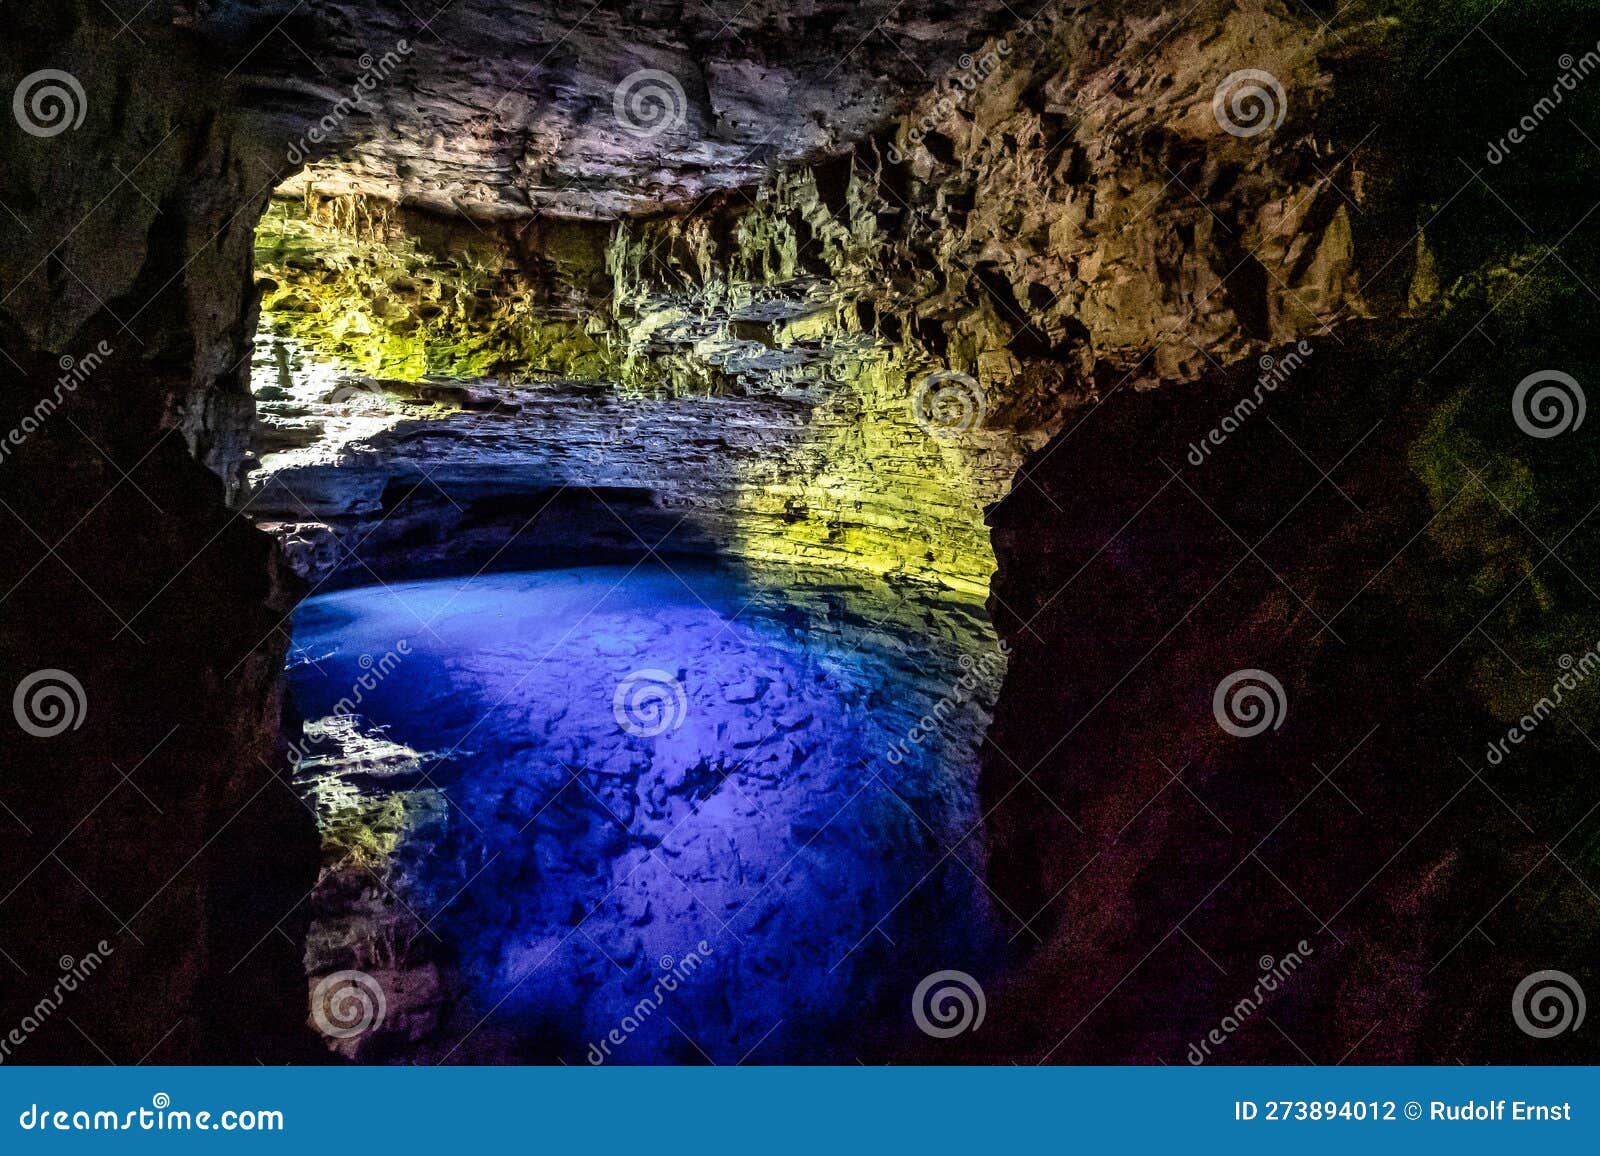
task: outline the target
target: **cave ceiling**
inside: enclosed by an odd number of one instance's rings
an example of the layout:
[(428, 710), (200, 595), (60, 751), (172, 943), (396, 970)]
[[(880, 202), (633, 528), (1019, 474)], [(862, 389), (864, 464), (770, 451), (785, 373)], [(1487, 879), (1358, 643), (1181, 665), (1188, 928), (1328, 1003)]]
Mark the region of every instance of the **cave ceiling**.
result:
[(546, 0), (383, 0), (371, 4), (341, 0), (273, 0), (267, 3), (228, 3), (198, 18), (197, 27), (241, 108), (267, 142), (281, 142), (292, 189), (312, 185), (321, 193), (359, 192), (481, 221), (551, 215), (604, 220), (685, 207), (718, 190), (750, 186), (785, 164), (841, 151), (885, 124), (964, 53), (1024, 16), (1001, 0), (923, 3), (889, 0), (603, 0), (593, 4)]

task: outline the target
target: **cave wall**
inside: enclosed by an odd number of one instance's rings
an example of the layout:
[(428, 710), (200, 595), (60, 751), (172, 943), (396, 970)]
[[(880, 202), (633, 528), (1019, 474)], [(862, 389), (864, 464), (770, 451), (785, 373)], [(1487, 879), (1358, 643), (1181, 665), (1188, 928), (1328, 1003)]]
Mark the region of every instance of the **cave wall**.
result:
[[(279, 691), (285, 640), (277, 630), (299, 590), (273, 542), (226, 506), (227, 490), (245, 450), (252, 409), (243, 362), (254, 321), (250, 230), (280, 172), (236, 132), (182, 30), (147, 30), (142, 44), (85, 4), (10, 6), (0, 16), (0, 37), (9, 47), (0, 75), (6, 93), (39, 68), (69, 69), (83, 86), (81, 127), (39, 137), (6, 117), (0, 183), (0, 425), (10, 431), (0, 472), (7, 545), (0, 553), (0, 673), (8, 698), (35, 672), (48, 671), (7, 719), (6, 834), (0, 854), (0, 946), (6, 954), (3, 1019), (28, 1034), (8, 1062), (184, 1062), (203, 1058), (269, 1062), (305, 1056), (297, 902), (314, 881), (315, 830), (277, 762)], [(62, 996), (57, 976), (94, 956), (93, 975)]]
[[(1368, 162), (1320, 112), (1334, 85), (1301, 20), (1279, 4), (1250, 4), (1191, 28), (1170, 13), (1105, 5), (1046, 11), (949, 67), (895, 126), (840, 156), (790, 168), (753, 191), (705, 198), (693, 211), (622, 222), (608, 230), (600, 285), (592, 230), (578, 243), (548, 223), (479, 223), (413, 214), (409, 226), (363, 196), (309, 194), (307, 219), (276, 208), (261, 252), (270, 327), (379, 378), (437, 372), (603, 378), (618, 386), (599, 423), (637, 398), (719, 398), (717, 432), (685, 442), (675, 424), (642, 407), (603, 455), (610, 470), (585, 469), (589, 396), (507, 391), (505, 410), (465, 423), (484, 435), (482, 472), (501, 476), (516, 453), (497, 433), (501, 418), (551, 412), (541, 444), (523, 452), (532, 490), (611, 484), (658, 492), (670, 513), (754, 564), (812, 561), (917, 577), (982, 597), (995, 565), (981, 511), (1007, 494), (1027, 455), (1107, 394), (1185, 381), (1369, 312), (1359, 276), (1365, 253), (1378, 254), (1381, 227), (1370, 227), (1359, 254), (1353, 219), (1373, 197)], [(1216, 81), (1246, 44), (1295, 91), (1294, 129), (1264, 140), (1223, 133), (1211, 108)], [(334, 526), (341, 540), (367, 542), (382, 513), (371, 492), (403, 479), (443, 485), (416, 520), (443, 519), (458, 537), (460, 455), (431, 462), (410, 424), (380, 442), (403, 466), (365, 480), (369, 516)], [(320, 497), (328, 471), (278, 474), (266, 505), (304, 540), (316, 540), (315, 516), (348, 514)], [(1356, 34), (1330, 55), (1349, 69), (1372, 68), (1387, 49), (1380, 34)], [(773, 437), (753, 447), (738, 431), (769, 413)], [(571, 461), (558, 461), (562, 429), (572, 429)], [(372, 456), (352, 451), (339, 460), (366, 469)]]
[[(417, 205), (445, 217), (524, 222), (543, 216), (609, 221), (628, 215), (688, 210), (711, 192), (756, 186), (779, 167), (838, 152), (900, 111), (924, 83), (983, 37), (1019, 18), (1019, 6), (1000, 0), (924, 0), (912, 7), (896, 0), (751, 0), (722, 12), (697, 0), (596, 0), (579, 10), (563, 0), (458, 0), (427, 15), (399, 0), (225, 0), (203, 11), (198, 24), (220, 55), (234, 62), (240, 105), (260, 133), (285, 142), (307, 166), (293, 177), (295, 187)], [(314, 68), (298, 45), (316, 45)]]
[[(294, 371), (263, 396), (257, 443), (264, 464), (248, 506), (308, 535), (318, 517), (343, 541), (364, 543), (363, 562), (387, 574), (419, 559), (390, 556), (389, 535), (430, 522), (435, 539), (463, 544), (481, 528), (460, 516), (467, 503), (586, 488), (638, 494), (660, 506), (659, 526), (627, 521), (651, 545), (682, 523), (663, 552), (721, 550), (755, 564), (810, 561), (925, 578), (981, 598), (993, 566), (980, 509), (1002, 493), (1029, 436), (1004, 427), (944, 429), (919, 419), (911, 401), (918, 382), (941, 364), (869, 330), (834, 279), (801, 281), (792, 267), (747, 283), (743, 267), (678, 292), (684, 272), (662, 265), (631, 229), (608, 229), (598, 245), (576, 226), (489, 230), (423, 217), (382, 237), (343, 224), (379, 213), (362, 197), (317, 201), (309, 218), (276, 206), (264, 225), (257, 266), (267, 280), (263, 331), (284, 337), (260, 365), (267, 372), (287, 349), (328, 363), (327, 385), (316, 398), (296, 392)], [(273, 450), (321, 441), (376, 394), (385, 395), (401, 424), (362, 443), (288, 461)], [(746, 251), (793, 242), (787, 184), (782, 209), (733, 224), (712, 212), (690, 225), (697, 238), (737, 226)], [(481, 377), (451, 415), (412, 404), (440, 394), (426, 379), (440, 374)], [(384, 490), (423, 482), (420, 507), (399, 515), (380, 500)], [(808, 175), (792, 194), (816, 208), (815, 180)], [(500, 557), (507, 564), (542, 548), (524, 540)], [(722, 255), (709, 243), (689, 259), (711, 263)], [(600, 526), (627, 540), (631, 531), (602, 516)], [(496, 532), (512, 536), (537, 505)], [(456, 568), (475, 567), (476, 554), (463, 549)], [(365, 372), (355, 385), (340, 373)]]
[(605, 293), (603, 257), (609, 229), (597, 224), (559, 221), (513, 230), (454, 222), (362, 196), (307, 197), (300, 201), (276, 198), (256, 228), (255, 264), (262, 295), (262, 334), (302, 343), (346, 370), (381, 379), (416, 381), (428, 376), (479, 377), (529, 370), (560, 378), (599, 378), (619, 375), (620, 365), (593, 310)]
[[(1403, 3), (1355, 4), (1330, 32), (1308, 10), (1249, 0), (1190, 21), (1158, 4), (1056, 7), (952, 63), (941, 46), (937, 82), (900, 122), (852, 146), (807, 144), (784, 173), (726, 194), (673, 178), (674, 196), (626, 203), (664, 212), (596, 233), (537, 218), (535, 206), (574, 209), (566, 164), (469, 166), (488, 206), (473, 220), (443, 183), (418, 217), (312, 183), (304, 219), (284, 224), (269, 301), (285, 327), (357, 292), (377, 307), (345, 311), (339, 341), (373, 379), (526, 366), (616, 380), (602, 403), (790, 405), (786, 438), (684, 498), (717, 506), (747, 557), (877, 566), (970, 592), (984, 590), (1014, 657), (984, 773), (995, 887), (1041, 940), (997, 998), (1050, 1015), (1005, 1017), (977, 1054), (993, 1058), (1182, 1060), (1185, 1046), (1286, 926), (1316, 945), (1316, 980), (1275, 1010), (1294, 1047), (1259, 1025), (1231, 1054), (1242, 1059), (1548, 1058), (1494, 1011), (1511, 976), (1592, 954), (1586, 851), (1558, 864), (1554, 848), (1590, 847), (1588, 708), (1549, 729), (1512, 780), (1466, 775), (1481, 737), (1513, 724), (1546, 672), (1593, 639), (1585, 496), (1595, 463), (1580, 441), (1523, 441), (1506, 423), (1506, 392), (1535, 367), (1587, 368), (1592, 253), (1575, 207), (1593, 198), (1594, 161), (1554, 137), (1519, 155), (1516, 208), (1464, 164), (1539, 95), (1537, 78), (1487, 87), (1497, 46), (1466, 40), (1476, 15)], [(0, 483), (10, 521), (0, 642), (7, 687), (48, 668), (83, 685), (82, 725), (48, 739), (23, 733), (8, 789), (0, 941), (19, 977), (4, 998), (19, 1019), (60, 958), (114, 946), (72, 1026), (53, 1016), (29, 1042), (35, 1058), (292, 1058), (303, 1045), (299, 905), (316, 864), (313, 827), (275, 762), (284, 617), (302, 588), (271, 539), (248, 524), (253, 226), (292, 165), (259, 134), (294, 113), (279, 43), (233, 91), (213, 84), (214, 15), (180, 8), (126, 36), (94, 5), (7, 9), (4, 87), (41, 68), (72, 68), (91, 111), (79, 129), (39, 138), (8, 123), (0, 193), (0, 330), (7, 448)], [(1281, 667), (1290, 721), (1255, 746), (1216, 731), (1210, 695), (1229, 670)], [(1289, 105), (1270, 133), (1220, 132), (1212, 93), (1243, 61), (1274, 73)], [(1301, 356), (1269, 412), (1195, 467), (1188, 455), (1266, 368)], [(1581, 6), (1519, 5), (1516, 57), (1594, 39)], [(958, 416), (917, 422), (915, 400), (940, 372)], [(411, 164), (426, 153), (401, 125), (370, 156)], [(352, 239), (332, 264), (306, 252), (313, 228)], [(1478, 922), (1499, 911), (1514, 948), (1484, 953)], [(1180, 958), (1203, 913), (1220, 940)], [(492, 340), (454, 349), (452, 325), (490, 329)], [(470, 407), (426, 397), (418, 425)], [(544, 394), (564, 422), (586, 395)]]
[[(1582, 382), (1593, 377), (1594, 249), (1582, 224), (1595, 195), (1596, 163), (1571, 124), (1499, 170), (1476, 159), (1548, 89), (1542, 75), (1482, 83), (1558, 43), (1592, 44), (1594, 17), (1568, 5), (1525, 6), (1486, 40), (1451, 53), (1478, 15), (1452, 9), (1385, 26), (1384, 65), (1335, 58), (1324, 124), (1360, 126), (1367, 178), (1344, 189), (1355, 204), (1354, 260), (1372, 319), (1352, 318), (1258, 365), (1219, 357), (1186, 386), (1117, 391), (1038, 453), (992, 518), (999, 567), (991, 607), (1012, 655), (983, 777), (993, 885), (1039, 941), (1000, 999), (1025, 1009), (969, 1055), (1063, 1062), (1567, 1063), (1593, 1058), (1593, 1046), (1574, 1033), (1533, 1035), (1511, 1005), (1524, 977), (1555, 969), (1585, 982), (1595, 951), (1595, 696), (1582, 671), (1595, 668), (1593, 445), (1582, 429)], [(1518, 385), (1551, 369), (1580, 384), (1536, 415)], [(1242, 671), (1261, 692), (1253, 718), (1229, 713), (1225, 686)], [(1594, 96), (1578, 94), (1574, 125), (1594, 115)]]
[[(528, 381), (575, 368), (509, 315), (446, 314), (431, 369), (447, 371), (462, 338), (493, 333), (482, 396), (460, 417), (419, 414), (327, 465), (279, 475), (289, 494), (263, 497), (318, 581), (337, 563), (301, 514), (327, 516), (363, 544), (360, 568), (450, 566), (449, 554), (476, 540), (484, 557), (530, 508), (486, 525), (457, 515), (488, 474), (534, 476), (541, 502), (554, 486), (638, 485), (676, 512), (698, 513), (705, 535), (754, 563), (804, 560), (886, 569), (981, 594), (1002, 562), (991, 605), (1016, 661), (985, 773), (996, 885), (1009, 912), (1039, 912), (1041, 949), (1017, 989), (1019, 1002), (1044, 1000), (1056, 985), (1081, 993), (1119, 941), (1095, 934), (1099, 917), (1124, 934), (1148, 930), (1185, 891), (1158, 869), (1172, 864), (1186, 882), (1210, 866), (1193, 831), (1164, 829), (1127, 860), (1108, 860), (1082, 911), (1048, 902), (1075, 879), (1074, 775), (1089, 773), (1113, 811), (1150, 784), (1129, 766), (1128, 715), (1094, 728), (1094, 753), (1074, 760), (1054, 739), (1116, 679), (1111, 669), (1157, 640), (1220, 546), (1168, 525), (1149, 558), (1085, 582), (1083, 596), (1059, 607), (1051, 594), (1095, 557), (1096, 547), (1134, 512), (1145, 449), (1180, 461), (1188, 445), (1162, 440), (1168, 394), (1205, 413), (1275, 358), (1345, 365), (1334, 382), (1361, 376), (1338, 356), (1369, 315), (1425, 316), (1431, 292), (1429, 237), (1416, 235), (1413, 190), (1379, 175), (1394, 158), (1363, 148), (1362, 83), (1401, 50), (1383, 28), (1364, 28), (1335, 45), (1319, 44), (1299, 15), (1270, 4), (1241, 6), (1191, 29), (1166, 12), (1095, 7), (1041, 17), (1022, 40), (982, 45), (893, 127), (836, 159), (792, 168), (748, 195), (711, 199), (694, 212), (619, 223), (607, 238), (603, 286), (585, 264), (557, 305), (536, 300), (544, 245), (515, 226), (433, 221), (384, 232), (361, 197), (312, 198), (306, 258), (293, 268), (271, 247), (267, 272), (305, 303), (285, 331), (336, 357), (407, 335), (419, 311), (412, 303), (385, 319), (367, 308), (349, 341), (320, 339), (354, 267), (383, 301), (417, 285), (459, 284), (485, 250), (534, 318), (578, 324), (604, 358), (583, 367), (610, 381), (601, 393)], [(1244, 139), (1220, 130), (1212, 94), (1246, 44), (1294, 93), (1284, 130)], [(1165, 1057), (1142, 1015), (1068, 1055)], [(1321, 439), (1379, 404), (1348, 384), (1308, 422)], [(449, 276), (390, 261), (430, 229), (447, 233)], [(1388, 440), (1375, 485), (1416, 494), (1399, 440)], [(445, 492), (398, 518), (383, 493), (423, 478)], [(1269, 635), (1282, 629), (1283, 611), (1259, 585), (1236, 596)], [(928, 382), (948, 381), (963, 409), (951, 423), (918, 406)], [(1245, 506), (1224, 519), (1267, 509), (1240, 474), (1215, 469), (1209, 479)], [(674, 437), (668, 416), (681, 401), (719, 415), (708, 429)], [(540, 413), (544, 439), (498, 433), (492, 410), (503, 403), (509, 431)], [(1034, 615), (1068, 608), (1083, 617), (1053, 634)], [(1000, 1038), (1020, 1055), (1055, 1043), (1015, 1031)], [(1065, 768), (1023, 784), (1019, 772), (1048, 757)], [(1282, 446), (1255, 445), (1254, 455), (1283, 471)], [(369, 368), (417, 376), (415, 363), (378, 359)], [(1094, 442), (1054, 456), (1090, 420)], [(599, 433), (639, 404), (611, 445)], [(364, 510), (349, 506), (352, 480), (365, 477)], [(993, 551), (983, 511), (1001, 502)], [(352, 241), (378, 244), (353, 262), (344, 253)], [(776, 437), (741, 445), (741, 425)], [(1114, 437), (1102, 412), (1128, 415)], [(1319, 563), (1354, 573), (1356, 558)]]
[[(1258, 377), (1243, 366), (1189, 387), (1113, 399), (1073, 441), (1056, 441), (1029, 463), (1029, 479), (993, 513), (1000, 569), (991, 606), (1011, 657), (982, 780), (994, 887), (1041, 942), (1002, 997), (1044, 1013), (1009, 1021), (981, 1052), (1073, 1062), (1581, 1062), (1592, 1050), (1580, 1038), (1531, 1039), (1508, 1010), (1522, 978), (1551, 968), (1581, 977), (1594, 953), (1594, 691), (1583, 671), (1593, 668), (1591, 486), (1572, 491), (1569, 470), (1592, 476), (1591, 452), (1547, 455), (1512, 423), (1504, 401), (1528, 361), (1552, 351), (1546, 327), (1497, 326), (1495, 352), (1439, 383), (1425, 376), (1493, 300), (1466, 289), (1457, 308), (1420, 321), (1351, 327), (1307, 361), (1211, 454), (1195, 452), (1230, 407), (1216, 396), (1251, 397)], [(1216, 694), (1239, 671), (1277, 680), (1257, 715), (1225, 729)], [(1295, 951), (1305, 968), (1239, 1015), (1260, 974)], [(1584, 290), (1572, 283), (1557, 294), (1572, 314), (1563, 347), (1594, 321)], [(1471, 395), (1476, 439), (1441, 440), (1463, 403)], [(1223, 1046), (1193, 1052), (1229, 1016)], [(1434, 483), (1447, 462), (1449, 492)]]

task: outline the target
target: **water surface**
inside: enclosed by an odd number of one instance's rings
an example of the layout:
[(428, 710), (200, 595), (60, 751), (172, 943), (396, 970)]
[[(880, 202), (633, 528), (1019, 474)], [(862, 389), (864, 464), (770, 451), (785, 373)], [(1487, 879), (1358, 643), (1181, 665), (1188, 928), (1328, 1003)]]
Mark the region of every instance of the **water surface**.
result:
[(751, 575), (675, 563), (495, 575), (348, 590), (308, 600), (295, 615), (291, 684), (308, 733), (297, 779), (322, 824), (325, 862), (307, 961), (312, 987), (338, 971), (359, 971), (382, 992), (383, 1022), (349, 1035), (334, 1015), (328, 1044), (356, 1058), (405, 1062), (843, 1062), (883, 1057), (916, 1040), (910, 993), (929, 972), (957, 968), (981, 974), (992, 949), (976, 798), (976, 752), (1003, 666), (981, 608), (930, 587), (806, 567)]

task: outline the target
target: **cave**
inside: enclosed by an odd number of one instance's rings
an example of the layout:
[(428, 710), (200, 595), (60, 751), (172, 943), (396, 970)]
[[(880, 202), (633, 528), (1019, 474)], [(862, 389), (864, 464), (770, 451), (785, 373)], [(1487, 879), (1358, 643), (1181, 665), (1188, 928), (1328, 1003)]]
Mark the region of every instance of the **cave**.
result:
[[(309, 591), (288, 625), (295, 787), (318, 819), (323, 871), (306, 904), (313, 1018), (332, 1050), (358, 1060), (701, 1062), (716, 1055), (835, 1062), (905, 1028), (898, 996), (930, 955), (976, 968), (1004, 945), (979, 868), (986, 858), (978, 809), (979, 752), (1006, 662), (983, 598), (993, 563), (981, 517), (986, 497), (951, 438), (978, 396), (963, 378), (937, 382), (919, 404), (889, 404), (843, 381), (894, 350), (867, 330), (830, 349), (820, 338), (839, 310), (783, 283), (682, 316), (669, 295), (605, 284), (608, 261), (625, 261), (625, 240), (581, 222), (476, 234), (304, 186), (280, 188), (256, 228), (254, 272), (263, 291), (251, 380), (257, 415), (238, 506), (278, 542)], [(384, 1024), (352, 1035), (336, 1007), (382, 992)], [(904, 445), (905, 466), (880, 477), (866, 445)], [(626, 340), (594, 324), (609, 308), (635, 319)], [(618, 1007), (633, 1008), (642, 968), (646, 1004), (608, 1039)], [(703, 965), (717, 981), (686, 982)]]
[(1585, 79), (1600, 19), (1566, 0), (1493, 12), (1404, 2), (1018, 3), (676, 3), (454, 0), (422, 15), (403, 2), (183, 1), (128, 16), (101, 2), (20, 3), (0, 11), (11, 112), (0, 170), (0, 508), (0, 683), (11, 703), (0, 805), (0, 932), (7, 1063), (470, 1064), (1592, 1063), (1580, 1019), (1600, 939), (1599, 594), (1585, 383), (1592, 381), (1600, 120)]

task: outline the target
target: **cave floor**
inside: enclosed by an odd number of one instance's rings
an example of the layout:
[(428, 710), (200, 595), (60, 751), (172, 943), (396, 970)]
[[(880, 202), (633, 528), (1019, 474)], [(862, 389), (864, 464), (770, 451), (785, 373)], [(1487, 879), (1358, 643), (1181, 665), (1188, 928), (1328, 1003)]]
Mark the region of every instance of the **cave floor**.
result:
[[(920, 978), (945, 968), (971, 969), (998, 950), (976, 800), (977, 753), (1005, 665), (982, 607), (930, 586), (813, 567), (777, 569), (674, 562), (525, 572), (352, 589), (309, 599), (296, 614), (289, 681), (307, 727), (296, 779), (320, 823), (324, 855), (306, 960), (315, 1023), (330, 1048), (353, 1060), (397, 1062), (855, 1062), (904, 1045), (909, 997)], [(344, 969), (365, 972), (382, 988), (378, 1030), (346, 1035), (317, 990)]]

